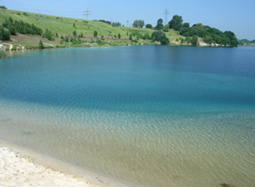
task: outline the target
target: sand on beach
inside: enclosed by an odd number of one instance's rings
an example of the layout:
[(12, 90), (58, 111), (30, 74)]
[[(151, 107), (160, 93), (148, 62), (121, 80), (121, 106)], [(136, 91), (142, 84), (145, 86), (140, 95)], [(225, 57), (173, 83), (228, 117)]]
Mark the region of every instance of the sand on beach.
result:
[(77, 178), (71, 175), (62, 173), (62, 172), (51, 169), (39, 164), (33, 162), (23, 156), (19, 152), (15, 151), (8, 147), (0, 147), (0, 186), (36, 186), (59, 187), (57, 186), (66, 187), (75, 187), (79, 186), (86, 187), (96, 186), (81, 178)]

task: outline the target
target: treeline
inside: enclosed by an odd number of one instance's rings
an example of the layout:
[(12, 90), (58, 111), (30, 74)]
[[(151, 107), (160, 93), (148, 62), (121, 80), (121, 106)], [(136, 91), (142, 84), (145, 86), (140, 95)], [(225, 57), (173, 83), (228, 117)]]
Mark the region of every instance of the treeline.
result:
[(50, 30), (46, 29), (44, 33), (42, 29), (32, 24), (27, 23), (21, 20), (20, 21), (16, 20), (13, 20), (10, 16), (7, 20), (6, 18), (5, 20), (0, 27), (0, 40), (6, 41), (10, 40), (10, 35), (16, 35), (17, 33), (24, 34), (30, 34), (42, 36), (47, 39), (52, 41), (55, 40), (53, 33)]
[(152, 40), (157, 41), (158, 41), (164, 44), (168, 44), (169, 42), (165, 35), (165, 32), (168, 32), (169, 29), (174, 29), (175, 31), (179, 31), (179, 34), (186, 37), (185, 41), (182, 42), (185, 42), (190, 43), (193, 45), (198, 45), (198, 38), (200, 37), (206, 43), (211, 45), (212, 44), (217, 44), (222, 46), (237, 47), (238, 43), (238, 41), (234, 33), (230, 31), (227, 31), (223, 32), (218, 29), (207, 26), (200, 23), (192, 25), (191, 27), (189, 23), (183, 23), (183, 20), (181, 16), (175, 15), (174, 15), (172, 19), (167, 25), (163, 25), (163, 19), (158, 19), (157, 24), (154, 28), (153, 28), (151, 24), (145, 24), (143, 20), (135, 20), (133, 23), (133, 27), (142, 28), (144, 27), (156, 30), (158, 30), (153, 33), (152, 38)]
[(113, 22), (105, 20), (98, 20), (98, 21), (114, 26), (112, 27), (117, 27), (121, 26), (121, 23), (119, 22)]
[(6, 9), (8, 8), (4, 6), (0, 6), (1, 9)]
[(4, 28), (8, 29), (11, 35), (16, 35), (16, 33), (27, 34), (41, 35), (43, 32), (43, 30), (41, 28), (37, 27), (33, 24), (26, 23), (21, 20), (19, 21), (15, 20), (15, 22), (10, 16), (9, 19), (5, 19), (5, 20), (2, 24)]
[(243, 40), (238, 40), (238, 44), (241, 45), (255, 45), (255, 40), (241, 39)]
[(180, 34), (186, 37), (192, 37), (194, 36), (201, 37), (205, 43), (212, 44), (212, 43), (232, 47), (237, 47), (238, 43), (238, 41), (234, 33), (230, 31), (227, 31), (223, 32), (218, 29), (207, 26), (200, 23), (198, 24), (194, 24), (191, 28), (189, 23), (183, 23), (183, 20), (181, 16), (175, 15), (169, 23), (169, 28), (173, 29), (180, 32)]

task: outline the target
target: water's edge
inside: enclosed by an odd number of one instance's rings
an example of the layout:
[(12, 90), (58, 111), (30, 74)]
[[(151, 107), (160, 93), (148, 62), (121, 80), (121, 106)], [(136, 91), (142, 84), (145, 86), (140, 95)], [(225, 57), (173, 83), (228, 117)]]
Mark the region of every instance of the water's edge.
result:
[(71, 175), (75, 178), (79, 178), (84, 180), (88, 182), (93, 185), (103, 187), (117, 187), (140, 186), (137, 184), (133, 183), (130, 181), (122, 181), (119, 179), (110, 178), (107, 176), (87, 170), (84, 169), (71, 164), (57, 158), (53, 158), (53, 157), (42, 153), (17, 144), (1, 139), (0, 140), (0, 147), (7, 147), (14, 151), (19, 153), (22, 157), (26, 158), (32, 162), (33, 163), (42, 165), (48, 168), (50, 168), (56, 171), (62, 172), (62, 173)]

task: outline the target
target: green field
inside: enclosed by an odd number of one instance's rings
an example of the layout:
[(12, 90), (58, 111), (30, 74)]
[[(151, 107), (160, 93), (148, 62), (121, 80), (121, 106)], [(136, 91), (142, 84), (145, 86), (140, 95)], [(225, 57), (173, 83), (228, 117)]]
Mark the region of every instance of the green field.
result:
[[(14, 20), (21, 20), (27, 23), (32, 24), (44, 30), (49, 29), (54, 35), (58, 34), (54, 41), (49, 41), (41, 36), (31, 35), (26, 35), (18, 34), (15, 36), (11, 36), (11, 41), (7, 43), (11, 43), (17, 45), (22, 45), (28, 48), (32, 48), (32, 46), (37, 46), (41, 38), (44, 44), (50, 46), (54, 47), (58, 45), (69, 46), (73, 46), (69, 43), (65, 42), (60, 44), (61, 39), (59, 38), (62, 36), (74, 37), (73, 34), (74, 30), (77, 34), (77, 36), (83, 34), (83, 37), (79, 39), (84, 43), (96, 43), (99, 45), (108, 45), (112, 46), (125, 45), (132, 45), (153, 44), (153, 42), (149, 40), (144, 40), (140, 38), (147, 33), (151, 36), (151, 34), (156, 30), (143, 28), (125, 27), (114, 27), (106, 23), (98, 21), (86, 21), (81, 19), (77, 19), (55, 16), (45, 15), (33, 13), (4, 9), (0, 9), (0, 23), (4, 22), (4, 21), (10, 17)], [(178, 44), (177, 38), (182, 38), (175, 30), (170, 29), (166, 34), (169, 39), (171, 44)], [(95, 30), (98, 34), (97, 37), (92, 36)], [(133, 41), (129, 40), (129, 36), (131, 33)], [(121, 38), (119, 40), (117, 36), (120, 34)], [(141, 37), (137, 38), (138, 34)], [(102, 35), (104, 39), (102, 41)], [(82, 46), (81, 44), (78, 46)]]

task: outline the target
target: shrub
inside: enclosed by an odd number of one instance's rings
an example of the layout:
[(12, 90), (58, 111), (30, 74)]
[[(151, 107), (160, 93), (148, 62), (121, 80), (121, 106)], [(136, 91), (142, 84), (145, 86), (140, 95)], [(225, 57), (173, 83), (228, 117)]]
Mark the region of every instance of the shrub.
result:
[(39, 43), (39, 49), (44, 49), (44, 46), (42, 40), (40, 40)]
[(0, 51), (0, 58), (2, 58), (7, 57), (7, 53), (3, 51)]
[(153, 41), (157, 41), (161, 43), (161, 45), (168, 45), (169, 43), (169, 39), (166, 37), (164, 32), (162, 31), (164, 30), (158, 30), (160, 31), (156, 31), (152, 33), (152, 37), (151, 35)]

